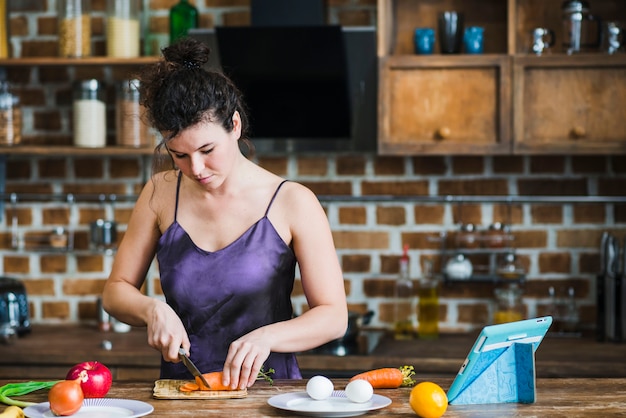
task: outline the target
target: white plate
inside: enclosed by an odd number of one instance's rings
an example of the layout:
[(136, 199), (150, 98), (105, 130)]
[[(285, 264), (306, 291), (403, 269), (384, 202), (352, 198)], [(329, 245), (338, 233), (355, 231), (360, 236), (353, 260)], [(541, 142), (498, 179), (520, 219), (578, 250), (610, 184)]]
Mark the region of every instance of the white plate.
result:
[(314, 400), (305, 392), (299, 392), (289, 393), (273, 396), (268, 400), (268, 404), (276, 408), (292, 412), (301, 415), (317, 417), (350, 417), (362, 415), (370, 411), (383, 408), (391, 404), (391, 399), (380, 395), (374, 394), (370, 401), (363, 403), (356, 403), (349, 400), (346, 396), (344, 391), (333, 391), (332, 396), (324, 400)]
[[(150, 414), (154, 409), (152, 405), (141, 401), (125, 399), (105, 398), (89, 398), (84, 400), (81, 409), (71, 417), (112, 418), (123, 417), (130, 418), (141, 417)], [(44, 402), (32, 406), (26, 407), (23, 414), (30, 418), (58, 418), (51, 412), (49, 402)]]

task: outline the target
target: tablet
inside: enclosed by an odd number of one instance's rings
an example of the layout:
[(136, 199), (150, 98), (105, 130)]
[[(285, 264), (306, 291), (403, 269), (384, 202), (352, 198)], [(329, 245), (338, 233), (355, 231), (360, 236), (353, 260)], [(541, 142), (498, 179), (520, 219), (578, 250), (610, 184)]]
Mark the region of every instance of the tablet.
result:
[(535, 352), (545, 335), (552, 322), (552, 316), (542, 317), (507, 323), (488, 326), (484, 327), (475, 342), (447, 393), (448, 400), (450, 401), (457, 397), (464, 387), (471, 382), (466, 382), (469, 376), (480, 374), (480, 370), (475, 370), (476, 367), (481, 367), (478, 358), (482, 353), (493, 352), (494, 357), (496, 356), (514, 343), (527, 343), (533, 345), (533, 353)]

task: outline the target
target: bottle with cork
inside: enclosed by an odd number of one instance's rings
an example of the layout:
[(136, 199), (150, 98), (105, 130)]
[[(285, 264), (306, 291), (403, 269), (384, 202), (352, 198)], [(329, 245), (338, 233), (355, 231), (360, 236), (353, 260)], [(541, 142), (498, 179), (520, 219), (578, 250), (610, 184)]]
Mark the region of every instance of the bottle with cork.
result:
[(406, 243), (403, 247), (403, 253), (399, 262), (399, 274), (395, 284), (394, 305), (394, 339), (412, 339), (415, 335), (414, 317), (415, 309), (415, 295), (412, 281), (410, 277), (410, 259), (408, 253), (409, 246)]

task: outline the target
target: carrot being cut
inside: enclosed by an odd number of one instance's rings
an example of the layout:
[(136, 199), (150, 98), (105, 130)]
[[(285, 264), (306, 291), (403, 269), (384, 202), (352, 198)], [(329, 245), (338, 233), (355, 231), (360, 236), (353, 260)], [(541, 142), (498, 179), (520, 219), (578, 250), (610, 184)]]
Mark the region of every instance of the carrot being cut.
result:
[(178, 388), (182, 392), (191, 392), (195, 391), (200, 390), (200, 386), (195, 383), (191, 382), (186, 382)]
[(196, 384), (199, 386), (200, 390), (208, 390), (227, 391), (234, 390), (229, 386), (225, 386), (222, 384), (223, 372), (221, 371), (215, 371), (217, 372), (203, 373), (202, 375), (205, 379), (208, 384), (209, 384), (210, 388), (204, 385), (199, 377), (195, 377)]
[(361, 373), (354, 376), (349, 380), (351, 381), (359, 379), (366, 380), (376, 389), (391, 388), (395, 388), (413, 386), (416, 382), (411, 378), (415, 374), (413, 366), (403, 366), (399, 368), (384, 368), (376, 369)]

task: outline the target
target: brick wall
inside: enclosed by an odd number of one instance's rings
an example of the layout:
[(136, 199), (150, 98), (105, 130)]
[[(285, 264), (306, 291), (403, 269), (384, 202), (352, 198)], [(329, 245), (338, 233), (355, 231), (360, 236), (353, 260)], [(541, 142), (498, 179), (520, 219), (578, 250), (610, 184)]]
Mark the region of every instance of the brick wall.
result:
[[(622, 196), (626, 180), (626, 157), (579, 156), (421, 157), (396, 158), (344, 153), (303, 156), (290, 154), (258, 157), (261, 165), (280, 175), (306, 184), (321, 197), (328, 214), (343, 269), (349, 303), (353, 310), (375, 310), (374, 325), (387, 325), (391, 320), (393, 287), (403, 243), (410, 245), (412, 277), (419, 278), (425, 256), (434, 259), (437, 272), (441, 270), (441, 246), (431, 239), (443, 233), (454, 235), (460, 222), (472, 222), (483, 228), (497, 220), (511, 224), (518, 255), (528, 271), (524, 301), (528, 316), (543, 314), (550, 285), (562, 293), (573, 286), (585, 326), (590, 327), (595, 322), (594, 278), (599, 266), (598, 248), (601, 231), (612, 230), (623, 236), (626, 230), (626, 205), (609, 203), (570, 204), (498, 203), (481, 202), (447, 203), (437, 199), (416, 202), (415, 196), (477, 195), (580, 196)], [(47, 194), (52, 197), (46, 201), (19, 200), (16, 204), (5, 203), (0, 224), (0, 274), (23, 279), (28, 290), (34, 323), (93, 322), (96, 316), (96, 301), (111, 265), (113, 255), (89, 250), (88, 224), (96, 218), (115, 218), (122, 236), (136, 195), (150, 173), (150, 157), (134, 156), (71, 157), (9, 155), (6, 160), (6, 192)], [(96, 67), (9, 68), (9, 76), (24, 108), (24, 143), (50, 145), (71, 144), (71, 81), (88, 76), (101, 79), (111, 85), (121, 70)], [(12, 56), (54, 56), (57, 46), (54, 2), (9, 0)], [(449, 331), (477, 328), (490, 321), (493, 310), (493, 283), (464, 283), (441, 286), (441, 329)], [(202, 26), (248, 24), (250, 3), (245, 0), (197, 0)], [(11, 228), (15, 218), (19, 235), (26, 244), (29, 237), (49, 234), (54, 226), (70, 227), (75, 233), (74, 252), (59, 252), (13, 249)], [(329, 0), (329, 23), (348, 25), (374, 25), (376, 0)], [(143, 1), (150, 33), (146, 43), (162, 44), (167, 37), (167, 11), (175, 0)], [(104, 55), (103, 21), (105, 0), (93, 1), (93, 37), (96, 55)], [(83, 199), (69, 205), (63, 198), (68, 192), (78, 196), (119, 195), (115, 204), (105, 204), (95, 199)], [(160, 297), (157, 269), (151, 268), (146, 293)], [(306, 304), (298, 285), (292, 302), (299, 313)], [(113, 141), (112, 117), (108, 117), (109, 142)], [(391, 200), (368, 200), (373, 195), (392, 196)], [(114, 109), (110, 100), (108, 116)], [(341, 201), (331, 197), (348, 196)]]
[[(392, 321), (393, 288), (403, 243), (410, 246), (412, 278), (420, 278), (425, 257), (433, 259), (437, 271), (441, 270), (441, 244), (433, 239), (444, 232), (454, 237), (460, 223), (474, 223), (482, 229), (497, 221), (510, 223), (518, 256), (528, 272), (524, 299), (527, 316), (540, 315), (545, 312), (550, 285), (562, 295), (573, 286), (584, 323), (589, 327), (595, 322), (595, 276), (599, 268), (599, 243), (601, 232), (607, 229), (626, 236), (626, 205), (619, 203), (491, 203), (487, 202), (447, 203), (435, 198), (453, 191), (463, 196), (519, 194), (533, 196), (621, 196), (626, 179), (623, 157), (379, 157), (368, 154), (325, 154), (312, 156), (292, 155), (258, 157), (259, 164), (286, 178), (302, 182), (319, 195), (327, 211), (344, 274), (349, 303), (354, 310), (375, 310), (374, 325), (386, 325)], [(149, 174), (151, 157), (46, 157), (8, 156), (6, 193), (48, 193), (58, 200), (6, 203), (3, 215), (0, 252), (0, 273), (25, 280), (35, 323), (88, 322), (95, 319), (95, 303), (111, 265), (114, 255), (91, 251), (89, 247), (89, 223), (98, 218), (116, 219), (122, 237), (133, 203), (133, 198)], [(441, 286), (441, 329), (447, 331), (476, 328), (492, 320), (494, 283), (454, 283)], [(75, 235), (75, 252), (61, 252), (16, 250), (11, 247), (11, 225), (13, 217), (17, 219), (20, 238), (47, 234), (56, 226), (70, 226)], [(153, 267), (149, 274), (148, 294), (160, 296), (157, 270)], [(296, 286), (293, 304), (299, 313), (306, 306), (300, 287)], [(99, 193), (120, 195), (114, 203), (98, 201)], [(76, 202), (69, 204), (61, 198), (67, 193), (76, 194)], [(371, 202), (367, 196), (393, 196)]]

